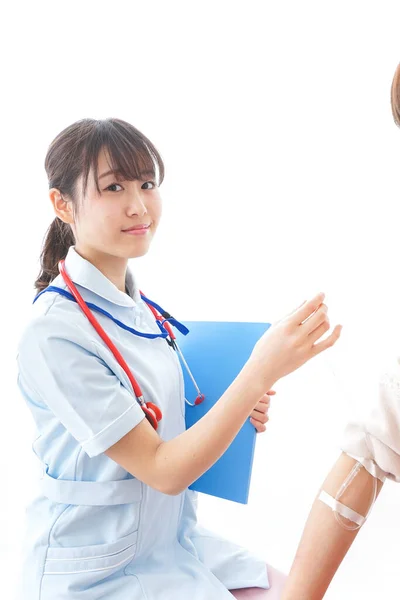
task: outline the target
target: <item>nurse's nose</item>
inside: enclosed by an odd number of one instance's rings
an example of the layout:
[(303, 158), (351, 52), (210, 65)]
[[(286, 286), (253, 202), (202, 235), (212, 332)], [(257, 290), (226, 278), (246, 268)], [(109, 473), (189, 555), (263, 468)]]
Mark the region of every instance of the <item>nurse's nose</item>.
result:
[(139, 190), (133, 190), (129, 196), (128, 204), (127, 209), (127, 213), (129, 216), (134, 215), (143, 215), (147, 213), (147, 208), (143, 196)]

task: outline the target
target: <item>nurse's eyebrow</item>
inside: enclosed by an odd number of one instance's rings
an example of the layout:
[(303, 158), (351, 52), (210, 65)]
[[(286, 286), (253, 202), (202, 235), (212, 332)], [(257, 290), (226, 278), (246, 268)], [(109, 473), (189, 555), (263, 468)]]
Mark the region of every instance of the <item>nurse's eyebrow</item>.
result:
[[(143, 179), (143, 176), (154, 176), (154, 171), (148, 170), (149, 171), (145, 171), (141, 172), (141, 176)], [(112, 170), (110, 170), (106, 172), (99, 176), (99, 180), (111, 174), (117, 174)]]
[(99, 180), (111, 174), (112, 174), (116, 173), (112, 170), (110, 170), (104, 173), (98, 178)]

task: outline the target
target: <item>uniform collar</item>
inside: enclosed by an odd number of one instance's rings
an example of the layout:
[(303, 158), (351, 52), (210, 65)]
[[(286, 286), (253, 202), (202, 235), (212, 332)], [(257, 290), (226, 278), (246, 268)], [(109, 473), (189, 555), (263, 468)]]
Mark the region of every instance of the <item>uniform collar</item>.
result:
[(126, 276), (126, 285), (129, 295), (119, 290), (116, 285), (109, 280), (106, 276), (89, 261), (85, 259), (76, 251), (74, 246), (70, 246), (65, 261), (66, 270), (73, 282), (93, 292), (108, 301), (120, 306), (129, 307), (135, 306), (141, 299), (140, 292), (135, 278), (128, 265)]

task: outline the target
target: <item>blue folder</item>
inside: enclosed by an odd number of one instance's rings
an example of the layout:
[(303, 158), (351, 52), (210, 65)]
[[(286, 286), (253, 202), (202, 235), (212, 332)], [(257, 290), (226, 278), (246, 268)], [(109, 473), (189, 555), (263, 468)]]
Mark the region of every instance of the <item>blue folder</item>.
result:
[[(270, 326), (269, 323), (185, 321), (184, 325), (190, 330), (186, 336), (175, 330), (176, 340), (193, 375), (205, 399), (201, 404), (193, 407), (185, 403), (186, 412), (185, 417), (187, 429), (204, 416), (236, 378), (250, 356), (255, 344)], [(249, 490), (254, 454), (256, 435), (255, 428), (248, 418), (227, 450), (214, 465), (188, 488), (214, 496), (244, 504), (248, 503)], [(181, 360), (184, 377), (185, 396), (190, 403), (194, 403), (197, 391)]]

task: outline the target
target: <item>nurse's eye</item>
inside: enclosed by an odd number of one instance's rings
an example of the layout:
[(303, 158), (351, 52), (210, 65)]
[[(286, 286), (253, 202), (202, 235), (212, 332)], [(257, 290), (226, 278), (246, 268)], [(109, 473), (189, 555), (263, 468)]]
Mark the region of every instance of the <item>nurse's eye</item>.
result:
[(153, 185), (153, 188), (144, 188), (147, 189), (154, 189), (156, 186), (155, 182), (151, 181), (148, 181), (143, 184), (144, 185), (150, 184)]
[(122, 188), (123, 187), (119, 185), (121, 184), (114, 183), (110, 185), (106, 188), (106, 190), (113, 191), (118, 191), (120, 190), (110, 189), (111, 188), (112, 188), (116, 186), (118, 186)]

